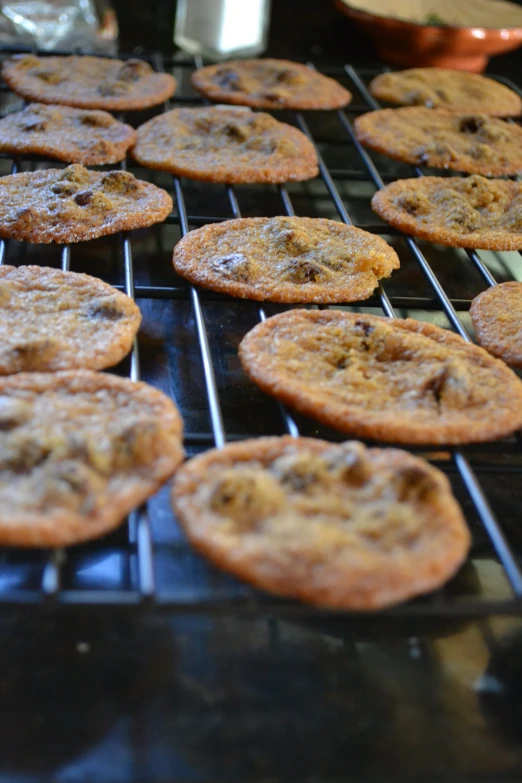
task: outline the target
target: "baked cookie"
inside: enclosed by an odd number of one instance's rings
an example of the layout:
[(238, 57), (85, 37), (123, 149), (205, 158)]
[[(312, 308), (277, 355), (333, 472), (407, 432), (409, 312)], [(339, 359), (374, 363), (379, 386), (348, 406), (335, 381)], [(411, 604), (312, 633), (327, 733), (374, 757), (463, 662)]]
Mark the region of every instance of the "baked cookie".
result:
[(399, 267), (399, 260), (394, 250), (381, 238), (357, 228), (332, 220), (295, 217), (237, 219), (209, 225), (188, 233), (174, 248), (173, 263), (177, 272), (192, 282), (212, 290), (238, 297), (263, 301), (286, 302), (312, 302), (319, 303), (355, 301), (369, 297), (377, 286), (380, 278), (389, 276), (392, 270)]
[(255, 113), (248, 109), (213, 107), (180, 108), (158, 115), (138, 128), (136, 144), (131, 153), (137, 162), (148, 168), (157, 169), (193, 179), (219, 183), (278, 183), (294, 180), (305, 180), (318, 175), (317, 157), (313, 145), (301, 131), (264, 113)]
[(181, 442), (182, 422), (174, 403), (162, 393), (148, 385), (112, 375), (85, 370), (51, 373), (24, 373), (0, 378), (0, 542), (5, 545), (49, 547), (66, 546), (100, 536), (119, 525), (128, 513), (156, 491), (174, 472), (183, 457)]
[(365, 114), (356, 118), (354, 128), (358, 139), (367, 147), (395, 159), (414, 165), (422, 165), (490, 176), (505, 176), (516, 175), (522, 172), (522, 127), (484, 114), (463, 114), (442, 109), (429, 109), (422, 107), (407, 107), (396, 109), (386, 109)]
[(191, 544), (219, 567), (270, 593), (299, 599), (318, 606), (350, 610), (377, 610), (439, 587), (455, 573), (467, 555), (471, 538), (446, 476), (424, 460), (400, 450), (368, 448), (357, 442), (334, 444), (316, 439), (284, 437), (245, 441), (207, 452), (186, 464), (176, 475), (172, 503)]
[(374, 194), (371, 204), (374, 211), (391, 225), (406, 233), (437, 243), (454, 247), (477, 248), (496, 250), (522, 250), (522, 183), (501, 179), (488, 180), (476, 174), (466, 178), (454, 177), (426, 177), (395, 181)]
[(204, 67), (193, 72), (191, 79), (192, 85), (203, 95), (211, 100), (219, 102), (244, 105), (262, 109), (328, 110), (341, 108), (351, 102), (351, 93), (341, 86), (338, 82), (315, 71), (305, 65), (286, 60), (268, 59), (235, 60)]
[(359, 437), (414, 444), (456, 444), (488, 441), (511, 433), (522, 426), (522, 383), (512, 371), (481, 348), (467, 343), (458, 335), (430, 324), (408, 319), (394, 319), (336, 311), (291, 310), (269, 318), (252, 329), (240, 343), (239, 354), (245, 372), (265, 392), (322, 423)]
[(136, 135), (135, 130), (130, 126), (118, 121), (107, 112), (83, 110), (64, 106), (39, 104), (31, 104), (19, 112), (9, 114), (0, 120), (0, 152), (15, 155), (36, 154), (71, 163), (81, 163), (85, 165), (95, 165), (114, 164), (124, 159), (128, 148), (134, 144)]
[(90, 171), (77, 163), (62, 169), (48, 169), (0, 177), (0, 237), (38, 243), (70, 243), (88, 240), (120, 231), (145, 227), (164, 220), (172, 209), (172, 199), (165, 191), (153, 185), (137, 179), (127, 171), (106, 172)]
[(478, 112), (500, 117), (517, 116), (522, 113), (522, 100), (514, 91), (494, 80), (481, 75), (462, 71), (429, 67), (431, 68), (417, 68), (394, 72), (380, 74), (373, 79), (370, 85), (370, 92), (377, 99), (400, 105), (415, 105), (441, 108), (470, 113)]
[(117, 363), (129, 352), (141, 321), (140, 310), (131, 298), (98, 279), (87, 275), (36, 266), (0, 266), (0, 375), (6, 375), (26, 371), (52, 371), (79, 368), (102, 369)]
[(2, 77), (13, 91), (27, 100), (50, 104), (58, 104), (87, 109), (104, 109), (112, 111), (141, 110), (164, 102), (174, 94), (176, 82), (171, 74), (154, 72), (149, 63), (133, 59), (124, 61), (116, 59), (88, 56), (51, 56), (39, 57), (32, 54), (23, 54), (4, 59), (2, 66)]
[(522, 370), (522, 283), (513, 281), (496, 285), (486, 290), (473, 299), (470, 309), (470, 313), (478, 341), (488, 352), (501, 359), (511, 366)]

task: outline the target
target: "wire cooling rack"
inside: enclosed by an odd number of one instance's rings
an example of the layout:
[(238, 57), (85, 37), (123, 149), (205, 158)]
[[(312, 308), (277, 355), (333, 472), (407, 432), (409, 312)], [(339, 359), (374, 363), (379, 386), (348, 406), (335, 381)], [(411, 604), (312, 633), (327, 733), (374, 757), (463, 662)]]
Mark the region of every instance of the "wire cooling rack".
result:
[[(185, 421), (185, 446), (189, 455), (230, 441), (269, 434), (300, 434), (342, 440), (340, 435), (292, 413), (254, 388), (243, 375), (237, 357), (237, 344), (254, 324), (286, 308), (236, 300), (193, 287), (174, 273), (171, 262), (172, 246), (192, 228), (232, 218), (284, 214), (334, 218), (381, 235), (398, 250), (402, 268), (381, 285), (373, 298), (345, 309), (397, 317), (409, 316), (451, 328), (469, 342), (473, 339), (468, 312), (471, 299), (487, 286), (522, 276), (522, 265), (519, 253), (490, 253), (442, 248), (412, 239), (387, 226), (372, 213), (369, 204), (372, 193), (390, 180), (424, 174), (422, 170), (367, 153), (355, 138), (351, 121), (359, 114), (380, 107), (367, 90), (368, 81), (378, 72), (345, 66), (324, 71), (345, 84), (354, 96), (352, 104), (339, 112), (274, 112), (277, 118), (297, 126), (316, 145), (321, 175), (316, 180), (279, 186), (261, 185), (231, 187), (193, 182), (140, 168), (129, 161), (121, 165), (172, 193), (175, 212), (161, 226), (70, 246), (40, 246), (0, 241), (0, 263), (19, 264), (35, 263), (94, 274), (136, 298), (144, 316), (143, 326), (129, 358), (112, 371), (152, 383), (175, 398)], [(0, 603), (31, 606), (40, 602), (58, 605), (132, 606), (146, 604), (181, 612), (321, 616), (322, 611), (264, 595), (215, 570), (191, 551), (177, 526), (165, 488), (145, 506), (130, 515), (128, 525), (101, 540), (68, 550), (47, 552), (7, 550), (0, 554)], [(388, 616), (421, 617), (483, 616), (492, 613), (522, 612), (522, 580), (520, 514), (522, 507), (522, 453), (517, 436), (497, 442), (455, 449), (414, 449), (447, 473), (473, 533), (473, 548), (468, 562), (453, 581), (439, 592), (380, 614)], [(178, 80), (177, 96), (156, 110), (119, 116), (134, 125), (176, 105), (196, 105), (205, 103), (190, 87), (190, 72), (203, 64), (198, 58), (170, 61), (156, 55), (148, 59), (156, 69), (173, 72)], [(38, 157), (2, 158), (0, 168), (2, 174), (60, 165)], [(23, 103), (3, 85), (1, 95), (2, 113), (18, 110)], [(504, 79), (498, 79), (520, 93), (517, 87)]]

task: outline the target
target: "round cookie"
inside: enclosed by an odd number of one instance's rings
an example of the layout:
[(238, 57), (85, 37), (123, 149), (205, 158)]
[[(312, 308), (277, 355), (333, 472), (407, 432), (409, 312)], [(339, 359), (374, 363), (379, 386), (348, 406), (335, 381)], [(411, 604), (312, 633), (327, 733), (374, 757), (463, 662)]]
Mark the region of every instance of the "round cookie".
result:
[(265, 58), (267, 59), (236, 60), (215, 64), (196, 70), (191, 77), (192, 85), (203, 95), (211, 100), (224, 103), (244, 105), (262, 109), (329, 110), (341, 108), (351, 101), (352, 94), (335, 81), (302, 64), (286, 60)]
[(490, 176), (505, 176), (516, 175), (522, 172), (522, 127), (484, 114), (463, 114), (442, 109), (429, 109), (422, 107), (407, 107), (396, 109), (386, 109), (365, 114), (355, 118), (354, 127), (358, 139), (367, 147), (395, 159), (414, 165), (422, 165)]
[(375, 193), (371, 200), (372, 209), (388, 223), (406, 233), (437, 243), (453, 247), (478, 248), (496, 250), (522, 250), (522, 183), (508, 180), (496, 179), (486, 179), (477, 174), (465, 178), (455, 177), (426, 177), (394, 181)]
[(124, 61), (116, 59), (90, 56), (51, 56), (41, 57), (31, 54), (22, 54), (5, 59), (2, 64), (2, 78), (13, 91), (27, 100), (50, 104), (58, 104), (87, 109), (104, 109), (112, 111), (141, 110), (164, 102), (174, 94), (176, 82), (172, 75), (165, 73), (156, 73), (147, 62), (134, 59)]
[(66, 546), (101, 536), (119, 525), (127, 514), (150, 496), (172, 475), (182, 459), (182, 422), (174, 403), (162, 393), (148, 385), (112, 375), (85, 370), (52, 373), (26, 373), (0, 378), (0, 542), (4, 545), (31, 547), (51, 547)]
[(272, 317), (254, 327), (243, 339), (239, 348), (239, 356), (245, 372), (262, 390), (301, 412), (339, 430), (359, 437), (411, 444), (457, 444), (487, 441), (512, 433), (522, 426), (522, 383), (511, 370), (484, 350), (465, 341), (458, 335), (430, 324), (408, 319), (394, 319), (336, 311), (291, 310)]
[(431, 108), (444, 108), (455, 111), (473, 113), (477, 112), (500, 117), (517, 116), (522, 113), (522, 100), (514, 91), (494, 80), (481, 75), (463, 71), (437, 68), (416, 68), (400, 71), (380, 74), (374, 78), (370, 84), (370, 92), (376, 99), (399, 105), (416, 105)]
[(399, 260), (394, 250), (381, 238), (359, 229), (333, 220), (295, 217), (237, 219), (209, 225), (188, 233), (174, 248), (173, 263), (177, 272), (192, 282), (215, 291), (238, 297), (262, 301), (285, 302), (312, 302), (319, 303), (355, 301), (369, 297), (377, 286), (380, 278), (389, 276), (392, 270), (399, 267)]
[(270, 115), (245, 109), (214, 107), (180, 108), (158, 115), (138, 128), (136, 144), (132, 151), (133, 158), (143, 166), (198, 180), (228, 184), (296, 181), (310, 179), (318, 174), (317, 156), (313, 146), (306, 136), (295, 127), (277, 121)]
[(446, 476), (424, 460), (397, 449), (369, 449), (357, 442), (334, 444), (319, 440), (287, 437), (247, 440), (194, 458), (177, 473), (173, 491), (173, 508), (192, 545), (215, 565), (252, 584), (277, 595), (296, 598), (318, 606), (346, 610), (376, 610), (441, 587), (455, 573), (465, 558), (471, 541), (469, 533)]
[(504, 361), (512, 367), (522, 369), (522, 282), (512, 281), (493, 286), (483, 292), (473, 299), (470, 309), (471, 317), (478, 341), (488, 352)]
[(8, 114), (0, 120), (0, 152), (15, 156), (28, 154), (41, 155), (70, 163), (80, 163), (86, 165), (98, 165), (113, 164), (125, 159), (126, 151), (135, 143), (136, 131), (130, 126), (118, 121), (107, 112), (84, 110), (58, 105), (31, 104), (19, 112)]
[(102, 369), (118, 363), (130, 350), (141, 321), (140, 310), (131, 298), (98, 279), (87, 275), (36, 266), (16, 267), (1, 265), (0, 270), (0, 375), (6, 375), (26, 371), (53, 371), (79, 368)]
[(165, 191), (149, 183), (136, 179), (131, 173), (119, 170), (110, 172), (90, 171), (77, 163), (62, 169), (48, 169), (0, 177), (0, 237), (36, 243), (70, 243), (88, 240), (120, 231), (145, 227), (164, 220), (172, 210), (172, 199)]

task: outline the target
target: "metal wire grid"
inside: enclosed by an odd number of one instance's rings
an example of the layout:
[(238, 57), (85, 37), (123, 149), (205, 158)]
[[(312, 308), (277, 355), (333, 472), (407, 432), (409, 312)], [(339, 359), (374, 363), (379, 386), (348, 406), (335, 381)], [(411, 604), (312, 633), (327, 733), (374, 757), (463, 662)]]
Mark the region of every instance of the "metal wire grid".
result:
[[(193, 590), (183, 593), (156, 588), (155, 569), (155, 548), (147, 506), (130, 514), (128, 530), (129, 553), (135, 557), (137, 567), (135, 585), (132, 589), (99, 590), (61, 589), (62, 552), (49, 552), (38, 590), (0, 590), (0, 603), (35, 604), (44, 598), (55, 603), (79, 605), (132, 605), (147, 603), (172, 610), (196, 612), (218, 611), (290, 614), (317, 614), (319, 610), (259, 595), (253, 591), (232, 586), (229, 590), (212, 592)], [(442, 593), (387, 611), (385, 615), (412, 616), (476, 616), (495, 612), (516, 613), (522, 610), (522, 571), (515, 553), (510, 546), (468, 459), (460, 449), (452, 449), (452, 459), (503, 569), (512, 591), (512, 597), (506, 600), (472, 599), (456, 602), (446, 599)], [(385, 183), (374, 162), (355, 137), (348, 113), (379, 108), (357, 70), (352, 65), (345, 65), (344, 73), (363, 99), (363, 106), (351, 105), (348, 111), (337, 111), (337, 120), (362, 162), (364, 170), (329, 170), (318, 151), (320, 177), (341, 221), (351, 226), (352, 220), (334, 179), (370, 180), (378, 189)], [(453, 304), (416, 241), (410, 237), (404, 237), (407, 247), (433, 290), (433, 299), (418, 297), (394, 297), (393, 305), (381, 283), (376, 296), (362, 304), (379, 305), (386, 317), (396, 317), (396, 307), (440, 307), (454, 330), (467, 340), (471, 339)], [(211, 430), (209, 437), (195, 438), (200, 443), (222, 447), (227, 441), (214, 365), (200, 293), (196, 287), (188, 285), (202, 364)], [(130, 296), (178, 299), (185, 298), (187, 288), (163, 286), (135, 286), (131, 239), (126, 232), (121, 237), (124, 272), (124, 290)], [(183, 182), (175, 177), (172, 182), (176, 213), (167, 222), (178, 223), (182, 237), (193, 227), (226, 218), (187, 215)], [(159, 54), (151, 59), (157, 70), (191, 69), (202, 66), (200, 59), (165, 62)], [(497, 282), (476, 251), (468, 251), (468, 256), (488, 286)], [(295, 215), (295, 210), (287, 188), (280, 184), (278, 191), (282, 214)], [(241, 217), (238, 199), (233, 186), (225, 186), (231, 218)], [(294, 418), (283, 406), (279, 405), (284, 428), (295, 437), (300, 432)], [(130, 359), (130, 377), (136, 381), (141, 377), (138, 347), (136, 340)], [(315, 144), (307, 119), (300, 113), (295, 113), (295, 124)], [(204, 103), (200, 98), (177, 96), (165, 104), (165, 110), (178, 103)], [(70, 247), (64, 246), (61, 251), (61, 267), (66, 271), (70, 265)], [(0, 263), (5, 262), (7, 243), (0, 240)], [(264, 306), (256, 304), (259, 321), (266, 318)], [(493, 449), (510, 452), (506, 444), (491, 444)], [(18, 171), (19, 161), (13, 160), (12, 173)], [(383, 233), (383, 226), (376, 225), (374, 231)], [(416, 175), (422, 176), (422, 170), (415, 168)], [(454, 303), (467, 306), (466, 300)], [(387, 234), (400, 233), (386, 229)], [(506, 81), (513, 90), (518, 88)]]

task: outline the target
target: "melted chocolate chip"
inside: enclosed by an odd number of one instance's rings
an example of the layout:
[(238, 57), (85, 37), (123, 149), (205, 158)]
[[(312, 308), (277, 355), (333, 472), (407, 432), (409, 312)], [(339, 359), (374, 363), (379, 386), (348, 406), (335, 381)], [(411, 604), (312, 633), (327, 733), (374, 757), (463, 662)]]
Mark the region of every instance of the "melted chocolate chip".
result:
[(216, 75), (216, 82), (222, 87), (228, 90), (233, 91), (240, 91), (240, 78), (238, 74), (232, 70), (228, 70), (218, 71)]
[(78, 206), (86, 206), (90, 204), (93, 195), (92, 191), (84, 191), (77, 194), (74, 198), (74, 200)]
[(86, 313), (87, 317), (93, 319), (101, 319), (111, 321), (117, 321), (124, 317), (124, 314), (118, 308), (107, 302), (93, 302), (89, 307)]
[(486, 121), (484, 118), (475, 116), (469, 116), (461, 119), (459, 126), (459, 131), (465, 133), (476, 133), (482, 128)]
[(375, 327), (368, 323), (361, 320), (359, 320), (355, 322), (355, 326), (359, 329), (363, 330), (365, 336), (369, 336), (374, 330)]

